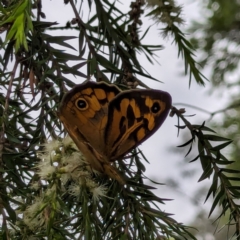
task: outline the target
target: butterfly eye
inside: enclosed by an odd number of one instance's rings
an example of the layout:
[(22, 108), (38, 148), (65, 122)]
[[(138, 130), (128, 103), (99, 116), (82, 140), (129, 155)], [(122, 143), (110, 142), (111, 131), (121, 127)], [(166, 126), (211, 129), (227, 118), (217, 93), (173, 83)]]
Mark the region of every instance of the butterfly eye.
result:
[(76, 107), (80, 110), (86, 110), (88, 107), (88, 103), (87, 102), (84, 98), (81, 98), (77, 99), (75, 103)]
[(155, 114), (158, 113), (161, 108), (158, 102), (154, 102), (151, 108), (151, 112)]

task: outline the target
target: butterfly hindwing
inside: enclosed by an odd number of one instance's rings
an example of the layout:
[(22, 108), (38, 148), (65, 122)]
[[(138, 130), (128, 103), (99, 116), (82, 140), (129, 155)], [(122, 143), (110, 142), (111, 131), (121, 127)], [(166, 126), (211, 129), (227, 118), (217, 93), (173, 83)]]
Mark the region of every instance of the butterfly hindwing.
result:
[(125, 91), (119, 94), (109, 103), (108, 112), (108, 119), (106, 127), (104, 139), (106, 148), (105, 151), (110, 160), (113, 161), (122, 156), (140, 144), (148, 138), (159, 128), (166, 118), (171, 107), (171, 96), (166, 92), (158, 90), (137, 90)]

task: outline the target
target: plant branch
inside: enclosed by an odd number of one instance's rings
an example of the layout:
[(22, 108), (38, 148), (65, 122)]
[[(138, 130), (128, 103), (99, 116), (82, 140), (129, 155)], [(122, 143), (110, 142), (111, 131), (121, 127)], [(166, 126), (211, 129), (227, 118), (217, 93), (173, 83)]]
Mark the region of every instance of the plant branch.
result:
[[(69, 0), (70, 3), (74, 12), (75, 16), (77, 20), (77, 23), (79, 27), (80, 31), (82, 31), (84, 35), (86, 42), (87, 42), (90, 53), (97, 59), (97, 53), (94, 47), (91, 43), (91, 41), (87, 33), (84, 22), (83, 21), (80, 17), (76, 8), (76, 6), (73, 0)], [(96, 64), (97, 72), (101, 74), (100, 68), (99, 68), (98, 64)]]
[[(2, 119), (2, 128), (0, 134), (0, 177), (0, 182), (2, 186), (1, 189), (0, 193), (6, 193), (6, 190), (2, 188), (6, 184), (3, 184), (4, 179), (3, 175), (4, 171), (3, 154), (3, 152), (5, 141), (5, 119), (8, 114), (6, 113), (8, 112), (10, 96), (12, 91), (13, 82), (16, 72), (18, 64), (18, 61), (16, 60), (12, 71), (10, 77), (11, 75), (10, 79), (7, 92), (6, 94), (6, 98), (3, 112)], [(2, 197), (0, 197), (0, 211), (2, 215), (2, 225), (4, 230), (5, 228), (7, 232), (6, 233), (8, 236), (8, 232), (6, 224), (6, 216), (4, 211), (4, 207), (2, 203), (3, 201)]]
[(185, 103), (176, 103), (173, 105), (179, 105), (189, 107), (200, 111), (209, 115), (210, 115), (210, 119), (209, 117), (208, 121), (210, 120), (216, 115), (220, 113), (222, 113), (228, 110), (233, 109), (240, 107), (240, 102), (236, 102), (238, 103), (234, 103), (224, 108), (217, 110), (213, 112), (211, 112), (202, 108), (189, 104)]
[[(18, 64), (18, 61), (16, 60), (12, 71), (10, 77), (11, 75), (10, 79), (7, 92), (6, 94), (6, 98), (4, 108), (3, 114), (2, 127), (0, 134), (0, 155), (1, 153), (0, 162), (0, 170), (3, 166), (2, 157), (3, 152), (3, 148), (5, 140), (5, 122), (4, 120), (7, 115), (8, 110), (9, 106), (10, 94), (11, 96), (13, 82), (16, 72)], [(0, 178), (0, 182), (2, 180), (1, 176)]]
[[(240, 234), (240, 211), (238, 205), (234, 201), (236, 194), (236, 190), (232, 189), (232, 186), (226, 175), (224, 175), (224, 168), (220, 168), (217, 164), (217, 160), (221, 160), (217, 157), (221, 155), (220, 150), (218, 153), (215, 149), (215, 153), (212, 149), (211, 144), (207, 138), (203, 133), (201, 129), (203, 126), (197, 128), (190, 123), (183, 115), (181, 111), (174, 107), (173, 106), (172, 110), (185, 124), (190, 131), (193, 137), (192, 140), (194, 140), (196, 136), (203, 150), (203, 151), (198, 153), (201, 161), (210, 161), (211, 168), (207, 167), (203, 169), (204, 173), (200, 179), (202, 180), (209, 177), (209, 172), (214, 171), (214, 175), (220, 180), (220, 185), (218, 188), (218, 195), (215, 190), (210, 190), (207, 199), (212, 192), (214, 198), (214, 202), (217, 201), (222, 205), (223, 211), (221, 215), (225, 213), (228, 207), (231, 215), (235, 221), (236, 227), (236, 235), (238, 236), (238, 240), (240, 239), (239, 232)], [(209, 216), (210, 216), (215, 207), (214, 203), (211, 209)], [(220, 197), (222, 192), (223, 199)], [(203, 160), (200, 158), (204, 156)], [(215, 154), (216, 158), (212, 155)], [(206, 152), (206, 155), (203, 154)], [(217, 198), (219, 197), (219, 201)], [(215, 181), (215, 179), (212, 180)]]

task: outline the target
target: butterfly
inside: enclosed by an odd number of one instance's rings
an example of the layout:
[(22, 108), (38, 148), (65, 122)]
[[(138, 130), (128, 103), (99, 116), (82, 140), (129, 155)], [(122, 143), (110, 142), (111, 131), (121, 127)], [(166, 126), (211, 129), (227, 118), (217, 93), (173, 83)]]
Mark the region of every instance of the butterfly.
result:
[(111, 178), (116, 179), (119, 183), (124, 184), (125, 182), (117, 170), (111, 163), (122, 158), (133, 149), (151, 136), (162, 124), (166, 118), (171, 107), (171, 97), (169, 93), (160, 90), (148, 89), (137, 89), (122, 91), (114, 85), (103, 82), (96, 83), (92, 81), (88, 81), (81, 84), (77, 85), (67, 93), (63, 98), (58, 111), (58, 115), (66, 130), (92, 168), (98, 171), (106, 174)]

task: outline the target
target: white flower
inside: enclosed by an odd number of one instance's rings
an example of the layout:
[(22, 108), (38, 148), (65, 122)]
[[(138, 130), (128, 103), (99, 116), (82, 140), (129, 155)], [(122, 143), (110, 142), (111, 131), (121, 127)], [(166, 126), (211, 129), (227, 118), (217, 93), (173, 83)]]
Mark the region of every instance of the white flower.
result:
[(72, 179), (71, 174), (67, 173), (65, 173), (61, 175), (61, 181), (64, 186), (68, 181)]
[(85, 185), (86, 179), (92, 178), (91, 177), (91, 173), (89, 171), (77, 170), (73, 172), (72, 173), (71, 175), (73, 180), (80, 183), (81, 186), (83, 183), (83, 181)]
[(62, 141), (63, 146), (66, 148), (69, 148), (67, 147), (71, 146), (75, 148), (76, 145), (75, 145), (73, 141), (69, 135), (67, 135)]
[(30, 187), (34, 190), (39, 190), (40, 186), (39, 182), (33, 182)]
[(41, 179), (47, 179), (51, 178), (53, 173), (56, 172), (56, 167), (51, 165), (50, 163), (42, 162), (38, 164), (38, 170), (39, 168), (38, 175), (39, 175)]
[(52, 140), (52, 141), (47, 142), (43, 144), (44, 148), (44, 152), (48, 153), (52, 153), (53, 151), (56, 152), (54, 151), (59, 150), (60, 146), (60, 142), (56, 140)]
[(42, 207), (42, 203), (43, 199), (39, 197), (38, 196), (35, 200), (35, 203), (34, 203), (28, 207), (24, 213), (24, 217), (23, 220), (26, 225), (31, 229), (33, 230), (39, 228), (40, 228), (44, 225), (45, 221), (44, 217), (43, 212), (39, 212), (41, 213), (37, 214), (41, 209)]
[(75, 151), (77, 152), (74, 152), (70, 155), (67, 154), (62, 156), (62, 163), (65, 164), (70, 164), (75, 166), (82, 165), (86, 164), (86, 160), (85, 162), (84, 157), (79, 151)]
[(81, 185), (75, 183), (70, 185), (68, 190), (69, 194), (75, 196), (76, 197), (80, 195), (81, 191)]
[(37, 154), (38, 158), (42, 160), (42, 164), (46, 164), (50, 162), (51, 160), (51, 154), (47, 153), (42, 153), (38, 152)]
[(92, 193), (93, 199), (94, 202), (98, 201), (100, 197), (106, 197), (107, 189), (108, 188), (103, 185), (98, 185), (94, 182), (92, 180), (88, 180), (86, 185), (88, 186), (91, 193)]

